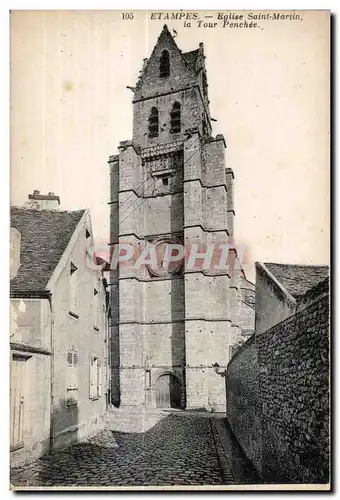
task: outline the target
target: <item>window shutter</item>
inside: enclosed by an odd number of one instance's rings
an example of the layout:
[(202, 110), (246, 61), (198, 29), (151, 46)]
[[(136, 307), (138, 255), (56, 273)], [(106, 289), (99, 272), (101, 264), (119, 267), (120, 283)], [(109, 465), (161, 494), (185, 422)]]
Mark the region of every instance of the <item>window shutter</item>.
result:
[(98, 316), (99, 310), (98, 312), (99, 302), (99, 293), (97, 289), (94, 289), (93, 309), (93, 318), (94, 326), (98, 328), (99, 326)]
[(98, 396), (98, 358), (96, 357), (94, 357), (93, 370), (93, 377), (94, 397), (97, 398)]
[(67, 372), (67, 405), (71, 406), (72, 405), (76, 405), (78, 402), (78, 354), (74, 351), (69, 351), (67, 354), (67, 361), (68, 365)]
[(100, 361), (98, 361), (98, 396), (101, 397), (102, 395), (102, 378), (103, 372), (102, 374), (103, 369), (102, 365)]
[(77, 366), (78, 364), (78, 356), (77, 352), (74, 351), (73, 354), (73, 360), (74, 366)]
[(72, 372), (71, 379), (72, 389), (77, 390), (78, 390), (78, 356), (76, 352), (73, 352)]
[(93, 381), (94, 362), (94, 358), (92, 355), (90, 358), (90, 374), (89, 381), (90, 379), (89, 393), (89, 397), (91, 400), (94, 396), (94, 388)]

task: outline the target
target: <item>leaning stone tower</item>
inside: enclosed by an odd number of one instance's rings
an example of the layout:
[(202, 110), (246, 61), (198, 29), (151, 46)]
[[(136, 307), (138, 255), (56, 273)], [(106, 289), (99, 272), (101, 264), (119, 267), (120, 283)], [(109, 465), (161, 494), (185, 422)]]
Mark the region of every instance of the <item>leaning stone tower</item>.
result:
[[(225, 168), (225, 140), (221, 134), (213, 138), (209, 107), (208, 88), (203, 44), (191, 52), (182, 53), (165, 25), (150, 57), (145, 60), (133, 95), (133, 140), (122, 141), (118, 146), (119, 154), (109, 158), (111, 182), (111, 244), (130, 243), (136, 249), (142, 248), (148, 242), (152, 242), (160, 249), (170, 241), (184, 244), (185, 248), (197, 243), (201, 249), (210, 244), (228, 243), (233, 237), (233, 171)], [(210, 407), (225, 411), (225, 380), (217, 374), (212, 365), (217, 362), (223, 369), (229, 361), (230, 349), (239, 335), (236, 308), (238, 292), (238, 277), (223, 269), (204, 269), (199, 265), (190, 270), (179, 262), (175, 265), (155, 268), (146, 265), (137, 270), (127, 265), (111, 270), (112, 350), (112, 392), (114, 404), (128, 406), (199, 408)]]

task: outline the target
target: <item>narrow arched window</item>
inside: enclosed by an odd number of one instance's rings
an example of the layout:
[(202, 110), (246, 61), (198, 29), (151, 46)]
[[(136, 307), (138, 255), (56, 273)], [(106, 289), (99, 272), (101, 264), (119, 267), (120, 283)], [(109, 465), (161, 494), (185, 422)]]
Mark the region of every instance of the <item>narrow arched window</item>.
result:
[(205, 72), (203, 72), (202, 77), (203, 91), (203, 95), (206, 96), (207, 96), (208, 90), (207, 77)]
[(168, 77), (170, 74), (170, 60), (169, 53), (167, 50), (163, 50), (160, 59), (160, 74), (159, 72), (160, 77)]
[(156, 137), (158, 136), (159, 122), (158, 115), (158, 111), (156, 107), (152, 107), (151, 110), (149, 117), (149, 122), (148, 126), (149, 132), (149, 137)]
[(181, 107), (180, 103), (176, 102), (175, 102), (172, 108), (170, 115), (171, 120), (170, 122), (171, 128), (170, 132), (173, 133), (177, 133), (181, 131)]
[(208, 131), (206, 121), (207, 120), (203, 119), (202, 126), (202, 135), (204, 136), (208, 135)]

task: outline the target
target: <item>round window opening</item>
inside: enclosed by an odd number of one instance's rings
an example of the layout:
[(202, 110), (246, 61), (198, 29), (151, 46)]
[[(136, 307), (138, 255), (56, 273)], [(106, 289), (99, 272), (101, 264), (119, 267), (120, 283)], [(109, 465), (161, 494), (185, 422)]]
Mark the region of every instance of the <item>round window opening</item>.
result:
[(184, 263), (184, 248), (182, 243), (178, 238), (172, 237), (166, 238), (158, 238), (150, 243), (154, 247), (155, 253), (154, 257), (149, 264), (146, 265), (151, 275), (157, 277), (162, 277), (180, 273), (182, 271)]

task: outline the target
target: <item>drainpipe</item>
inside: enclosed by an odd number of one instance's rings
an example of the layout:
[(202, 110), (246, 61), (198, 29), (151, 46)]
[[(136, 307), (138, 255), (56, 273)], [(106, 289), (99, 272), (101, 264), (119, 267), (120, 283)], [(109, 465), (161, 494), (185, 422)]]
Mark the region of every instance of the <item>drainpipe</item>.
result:
[(50, 373), (51, 377), (50, 382), (50, 423), (49, 444), (49, 453), (51, 454), (53, 453), (54, 421), (54, 312), (52, 304), (52, 293), (49, 293), (49, 300), (51, 315), (50, 341), (51, 356), (50, 359)]
[(109, 362), (109, 350), (111, 346), (109, 334), (109, 323), (108, 316), (110, 304), (109, 298), (108, 300), (107, 295), (107, 282), (106, 278), (102, 275), (101, 282), (102, 280), (102, 285), (104, 290), (105, 298), (105, 314), (103, 319), (104, 329), (104, 334), (105, 356), (106, 360), (105, 373), (105, 393), (106, 405), (105, 410), (108, 411), (109, 407), (111, 401), (109, 401), (109, 395), (111, 399), (111, 394), (109, 390), (111, 385), (109, 382), (109, 373), (110, 369)]

